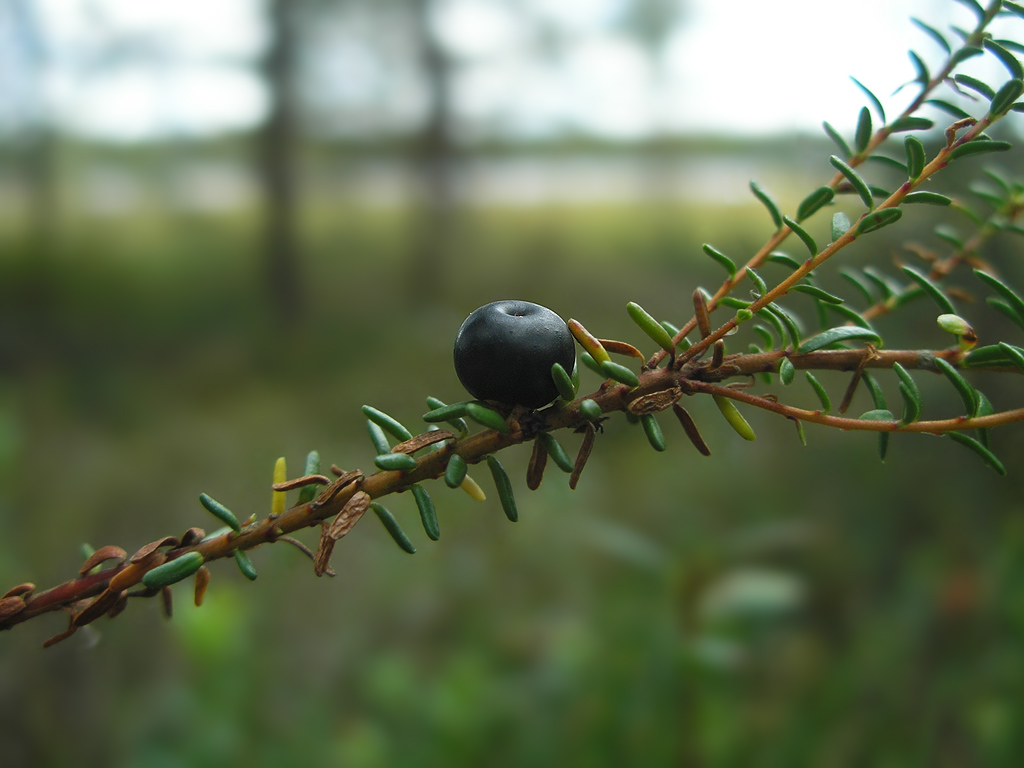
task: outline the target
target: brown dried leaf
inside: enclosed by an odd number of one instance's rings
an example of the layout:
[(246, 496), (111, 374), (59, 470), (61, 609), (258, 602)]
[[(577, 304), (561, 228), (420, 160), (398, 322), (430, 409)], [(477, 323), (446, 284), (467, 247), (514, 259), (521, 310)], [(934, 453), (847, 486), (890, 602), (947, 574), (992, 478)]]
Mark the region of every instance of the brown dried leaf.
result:
[(129, 562), (134, 564), (142, 562), (158, 549), (165, 546), (176, 547), (180, 546), (180, 540), (170, 535), (163, 538), (149, 543), (140, 548), (137, 552), (132, 555)]
[(680, 387), (675, 386), (669, 389), (661, 390), (638, 397), (627, 404), (627, 411), (637, 416), (655, 413), (665, 410), (675, 404), (683, 396)]
[(202, 605), (206, 591), (210, 581), (211, 573), (207, 567), (203, 565), (198, 570), (195, 575), (194, 601), (197, 608)]
[(598, 339), (607, 352), (636, 358), (641, 360), (645, 360), (643, 353), (634, 346), (625, 342), (614, 340)]
[(48, 648), (66, 639), (72, 635), (78, 630), (78, 626), (71, 622), (66, 630), (51, 637), (42, 644), (44, 648)]
[(112, 608), (118, 600), (122, 592), (108, 589), (88, 603), (86, 607), (75, 614), (72, 619), (73, 625), (80, 627), (88, 624), (99, 618)]
[(272, 490), (280, 492), (285, 492), (306, 486), (315, 484), (320, 485), (329, 485), (332, 481), (326, 476), (319, 474), (311, 474), (280, 483), (272, 484)]
[(588, 422), (585, 426), (584, 436), (569, 480), (569, 488), (575, 490), (583, 470), (594, 446), (596, 435), (596, 430), (593, 424)]
[[(320, 506), (329, 502), (351, 484), (361, 480), (364, 476), (361, 470), (351, 470), (353, 471), (344, 472), (330, 485), (326, 487), (312, 503), (314, 508)], [(336, 469), (332, 464), (332, 472)]]
[(173, 595), (170, 586), (166, 586), (161, 589), (162, 606), (164, 614), (167, 619), (171, 619), (173, 616)]
[(108, 618), (114, 618), (122, 612), (127, 607), (128, 601), (128, 596), (127, 592), (122, 592), (113, 606), (107, 613)]
[(0, 599), (16, 596), (21, 596), (26, 599), (35, 591), (35, 584), (27, 582), (12, 588), (2, 595)]
[(356, 491), (346, 503), (343, 508), (330, 524), (327, 530), (327, 535), (336, 541), (348, 533), (368, 509), (372, 499), (365, 491)]
[(158, 551), (153, 551), (146, 560), (136, 563), (130, 563), (112, 577), (108, 585), (108, 590), (119, 592), (124, 590), (139, 582), (144, 574), (149, 570), (161, 564), (167, 560), (166, 555)]
[(18, 595), (6, 597), (0, 599), (0, 621), (3, 621), (21, 612), (26, 606), (24, 598)]
[(122, 563), (128, 555), (123, 548), (112, 545), (107, 545), (94, 552), (83, 564), (79, 571), (79, 575), (84, 575), (98, 565), (106, 561), (115, 559)]
[(447, 430), (440, 429), (429, 431), (416, 436), (411, 439), (398, 444), (391, 449), (393, 453), (402, 453), (411, 454), (427, 446), (450, 439), (456, 438), (455, 434)]
[(688, 437), (700, 453), (705, 456), (710, 456), (710, 450), (705, 442), (692, 418), (686, 410), (677, 404), (673, 404), (673, 411)]
[(192, 527), (185, 532), (181, 538), (181, 542), (180, 546), (185, 547), (190, 547), (200, 542), (204, 538), (206, 534), (204, 529), (196, 527)]
[(328, 536), (327, 529), (327, 524), (321, 526), (322, 530), (316, 554), (314, 558), (314, 572), (317, 577), (324, 575), (329, 567), (329, 563), (336, 541)]

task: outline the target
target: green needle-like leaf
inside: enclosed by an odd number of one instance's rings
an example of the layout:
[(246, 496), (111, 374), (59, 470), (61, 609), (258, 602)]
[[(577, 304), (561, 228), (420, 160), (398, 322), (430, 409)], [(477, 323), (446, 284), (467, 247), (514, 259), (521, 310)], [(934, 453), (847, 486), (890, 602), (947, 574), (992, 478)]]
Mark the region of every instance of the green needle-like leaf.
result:
[(949, 299), (934, 282), (925, 275), (910, 266), (903, 266), (902, 270), (906, 274), (920, 286), (925, 292), (939, 307), (943, 313), (957, 315), (957, 310)]
[(1013, 147), (1009, 142), (992, 140), (988, 141), (977, 139), (973, 140), (955, 147), (949, 154), (948, 159), (951, 161), (965, 157), (976, 155), (1007, 151)]
[(836, 129), (827, 122), (823, 122), (823, 127), (826, 133), (829, 137), (836, 145), (844, 157), (850, 157), (854, 154), (850, 147)]
[(1011, 79), (1005, 83), (993, 97), (990, 104), (990, 113), (993, 115), (1001, 115), (1009, 110), (1024, 91), (1024, 81), (1017, 79)]
[(1024, 80), (1024, 68), (1019, 61), (1009, 50), (990, 38), (986, 38), (983, 42), (984, 47), (995, 55), (1010, 73), (1011, 78), (1019, 80)]
[(872, 135), (872, 121), (870, 111), (867, 107), (862, 107), (858, 117), (858, 121), (855, 133), (855, 146), (859, 154), (867, 148)]
[(824, 387), (811, 372), (807, 371), (804, 375), (820, 401), (822, 413), (828, 414), (831, 409), (831, 404), (830, 399)]
[(482, 426), (495, 430), (501, 434), (506, 435), (510, 433), (510, 428), (504, 417), (493, 409), (476, 402), (470, 402), (466, 404), (465, 415)]
[(669, 354), (674, 354), (675, 346), (672, 340), (672, 336), (648, 313), (638, 304), (630, 301), (627, 305), (627, 310), (630, 317), (639, 328), (653, 341)]
[(838, 240), (849, 230), (852, 225), (848, 216), (843, 211), (838, 211), (833, 216), (831, 222), (831, 241), (834, 242)]
[(781, 359), (779, 366), (779, 374), (781, 382), (785, 386), (789, 386), (793, 381), (795, 374), (795, 367), (792, 362), (787, 356)]
[(998, 349), (1003, 352), (1008, 360), (1024, 373), (1024, 350), (1019, 349), (1004, 342), (999, 342)]
[(995, 95), (995, 89), (983, 81), (970, 75), (962, 74), (958, 74), (953, 77), (956, 84), (977, 92), (987, 100), (991, 101)]
[(933, 27), (916, 18), (911, 18), (911, 22), (923, 31), (938, 45), (943, 49), (944, 53), (948, 55), (952, 54), (952, 49), (949, 43), (941, 33)]
[(444, 478), (447, 486), (452, 489), (459, 488), (466, 476), (468, 468), (465, 460), (462, 456), (453, 453), (450, 457), (446, 466)]
[(747, 267), (746, 274), (754, 286), (755, 290), (759, 296), (763, 296), (767, 291), (767, 287), (766, 283), (756, 270), (752, 267)]
[(917, 421), (920, 415), (922, 404), (920, 392), (914, 380), (904, 367), (897, 362), (892, 367), (900, 379), (900, 391), (904, 404), (902, 422), (908, 424)]
[(725, 269), (729, 276), (730, 280), (734, 280), (737, 272), (737, 268), (734, 262), (726, 255), (709, 244), (706, 243), (701, 246), (705, 253)]
[(856, 78), (851, 76), (850, 78), (859, 89), (866, 95), (879, 117), (880, 121), (884, 124), (886, 121), (885, 111), (880, 101), (875, 94)]
[(902, 210), (898, 208), (885, 208), (866, 214), (860, 221), (857, 228), (858, 235), (865, 234), (876, 231), (892, 224), (899, 220), (902, 216)]
[(557, 389), (562, 400), (569, 402), (575, 399), (576, 391), (571, 378), (560, 363), (556, 362), (552, 365), (551, 371), (552, 379)]
[(903, 204), (924, 204), (940, 206), (950, 206), (954, 200), (942, 194), (929, 191), (915, 191), (907, 194), (904, 198)]
[(541, 432), (537, 437), (542, 441), (547, 452), (550, 457), (559, 468), (563, 471), (571, 474), (574, 468), (574, 462), (569, 456), (565, 450), (553, 435), (547, 432)]
[(911, 116), (898, 118), (891, 123), (889, 127), (891, 133), (895, 133), (922, 130), (928, 130), (934, 126), (934, 121), (926, 118)]
[(611, 361), (607, 361), (600, 364), (600, 369), (605, 376), (618, 382), (636, 388), (639, 384), (639, 379), (635, 373), (626, 366)]
[(386, 453), (388, 454), (378, 455), (374, 460), (375, 465), (380, 469), (386, 471), (399, 471), (404, 472), (414, 470), (417, 465), (416, 460), (410, 455), (403, 453)]
[(779, 319), (787, 334), (794, 350), (799, 346), (801, 337), (800, 329), (794, 317), (774, 301), (765, 307)]
[(822, 186), (812, 192), (798, 205), (796, 217), (797, 221), (802, 221), (810, 216), (821, 208), (827, 205), (833, 200), (835, 192), (830, 186)]
[(791, 290), (797, 292), (803, 293), (830, 304), (840, 304), (845, 303), (843, 299), (825, 291), (819, 287), (806, 284), (796, 284)]
[(404, 551), (410, 554), (415, 554), (416, 550), (411, 541), (404, 532), (392, 514), (386, 508), (375, 502), (370, 504), (370, 508), (376, 515), (396, 544)]
[(860, 196), (866, 207), (873, 209), (874, 204), (872, 195), (869, 187), (856, 171), (839, 157), (832, 155), (829, 159), (830, 164), (840, 172), (854, 188)]
[(768, 211), (774, 223), (777, 231), (782, 227), (782, 215), (780, 209), (768, 193), (755, 182), (750, 180), (749, 186), (752, 192)]
[(1015, 315), (1019, 318), (1018, 323), (1024, 324), (1024, 300), (1015, 291), (1002, 281), (987, 272), (978, 269), (974, 269), (974, 275), (983, 282), (999, 294), (1007, 303)]
[(391, 452), (391, 446), (382, 428), (376, 423), (368, 419), (366, 423), (372, 444), (377, 455), (387, 454)]
[(421, 485), (413, 484), (410, 489), (416, 502), (420, 515), (422, 525), (428, 537), (432, 540), (437, 541), (440, 536), (439, 527), (435, 507), (427, 491)]
[(980, 403), (978, 393), (955, 368), (945, 360), (937, 357), (934, 362), (936, 366), (947, 378), (957, 391), (963, 402), (966, 415), (971, 418), (976, 415)]
[(505, 470), (495, 456), (489, 455), (486, 460), (489, 468), (505, 515), (512, 522), (516, 522), (518, 518), (518, 512), (510, 480)]
[(808, 232), (794, 220), (787, 216), (783, 216), (783, 222), (796, 234), (806, 247), (812, 257), (816, 256), (818, 252), (817, 246), (814, 240)]
[(204, 557), (199, 551), (191, 551), (147, 571), (142, 578), (143, 585), (150, 589), (160, 589), (183, 580), (194, 574), (204, 564)]
[[(304, 467), (304, 475), (311, 475), (320, 473), (320, 456), (317, 450), (308, 452)], [(308, 485), (300, 488), (297, 499), (298, 504), (302, 504), (310, 502), (316, 497), (318, 489), (316, 485)]]
[(750, 441), (756, 440), (756, 434), (729, 398), (719, 395), (713, 395), (713, 399), (722, 414), (731, 427), (744, 439)]
[(981, 443), (973, 438), (960, 432), (955, 431), (951, 431), (946, 433), (954, 441), (968, 448), (982, 458), (985, 463), (999, 474), (1005, 476), (1007, 471), (1002, 463), (992, 452)]
[(240, 549), (233, 550), (233, 556), (237, 566), (244, 577), (251, 581), (257, 580), (257, 572), (248, 553)]
[(650, 444), (655, 450), (660, 452), (666, 450), (666, 445), (662, 431), (653, 413), (641, 415), (640, 419), (645, 433)]
[(849, 341), (867, 341), (880, 344), (882, 340), (878, 334), (868, 329), (854, 326), (840, 326), (820, 333), (804, 341), (797, 351), (801, 353), (807, 353), (826, 348), (834, 344)]

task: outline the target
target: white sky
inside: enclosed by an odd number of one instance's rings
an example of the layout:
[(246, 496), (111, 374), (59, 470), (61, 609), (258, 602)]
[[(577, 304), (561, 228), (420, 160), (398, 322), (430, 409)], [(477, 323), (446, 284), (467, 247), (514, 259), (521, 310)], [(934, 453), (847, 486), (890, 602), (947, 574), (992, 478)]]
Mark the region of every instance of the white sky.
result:
[[(909, 22), (915, 15), (946, 32), (949, 23), (971, 26), (971, 13), (950, 0), (684, 0), (686, 23), (668, 41), (660, 72), (642, 50), (616, 33), (612, 22), (627, 0), (446, 0), (438, 31), (463, 63), (456, 93), (461, 112), (471, 124), (520, 135), (545, 134), (568, 128), (621, 139), (642, 136), (656, 124), (675, 131), (756, 134), (819, 130), (823, 119), (848, 132), (864, 100), (847, 76), (852, 74), (874, 90), (894, 113), (903, 107), (909, 95), (887, 96), (914, 73), (906, 52), (910, 44), (933, 66), (942, 59), (940, 48)], [(47, 84), (52, 103), (66, 122), (86, 133), (133, 140), (161, 134), (206, 133), (251, 126), (260, 119), (265, 105), (261, 84), (248, 67), (266, 42), (257, 0), (37, 0), (33, 5), (46, 23), (55, 63)], [(380, 95), (354, 82), (344, 62), (365, 63), (366, 38), (338, 43), (337, 103), (350, 110)], [(553, 60), (537, 53), (520, 22), (528, 13), (540, 14), (569, 46)], [(142, 66), (130, 54), (117, 61), (115, 42), (131, 38), (148, 59)], [(392, 99), (417, 101), (407, 87), (396, 87)], [(321, 101), (333, 103), (329, 87)]]

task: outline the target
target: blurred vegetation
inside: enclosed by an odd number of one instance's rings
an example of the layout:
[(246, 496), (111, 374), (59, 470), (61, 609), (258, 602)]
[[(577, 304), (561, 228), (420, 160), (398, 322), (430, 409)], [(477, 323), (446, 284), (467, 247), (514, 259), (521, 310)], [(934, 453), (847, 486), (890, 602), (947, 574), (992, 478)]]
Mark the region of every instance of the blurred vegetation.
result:
[[(926, 436), (898, 436), (881, 465), (874, 437), (808, 428), (804, 449), (791, 426), (752, 412), (758, 442), (741, 444), (708, 402), (687, 403), (713, 452), (705, 459), (669, 429), (670, 451), (652, 453), (641, 431), (616, 419), (602, 437), (575, 493), (553, 469), (537, 493), (519, 492), (520, 522), (510, 526), (492, 499), (477, 505), (460, 492), (436, 493), (443, 537), (436, 545), (417, 534), (418, 555), (402, 554), (372, 522), (361, 525), (335, 550), (336, 579), (314, 579), (310, 563), (291, 551), (256, 550), (257, 584), (217, 562), (205, 607), (196, 609), (182, 586), (169, 624), (151, 604), (41, 652), (42, 627), (28, 626), (0, 636), (0, 732), (4, 766), (404, 765), (1013, 766), (1024, 748), (1024, 535), (1018, 479), (1024, 466), (1024, 432), (1013, 427), (993, 431), (992, 441), (1011, 472), (1001, 480), (965, 451)], [(686, 320), (693, 286), (715, 287), (722, 273), (699, 252), (703, 241), (737, 255), (762, 244), (771, 224), (740, 181), (729, 196), (546, 202), (471, 201), (461, 206), (431, 295), (418, 293), (411, 261), (423, 229), (409, 200), (375, 205), (337, 179), (360, 160), (400, 156), (403, 147), (309, 142), (300, 151), (307, 187), (300, 209), (301, 311), (286, 323), (269, 300), (260, 264), (264, 213), (251, 194), (230, 208), (189, 206), (173, 196), (175, 171), (186, 164), (247, 163), (251, 136), (213, 141), (119, 147), (63, 142), (58, 208), (40, 233), (20, 195), (0, 217), (0, 582), (64, 580), (82, 542), (134, 547), (163, 532), (212, 523), (194, 500), (206, 490), (245, 514), (266, 511), (273, 460), (283, 453), (295, 470), (311, 447), (345, 469), (371, 464), (360, 403), (373, 403), (411, 423), (424, 411), (423, 396), (463, 397), (450, 364), (452, 338), (466, 313), (487, 301), (512, 297), (540, 302), (608, 337), (636, 338), (624, 305), (634, 299), (661, 317)], [(790, 153), (795, 142), (659, 144), (663, 157), (743, 170), (770, 186), (787, 210), (830, 174), (828, 146), (800, 136), (800, 165)], [(608, 147), (581, 138), (539, 146), (480, 146), (478, 161), (520, 155), (541, 161), (650, 157), (650, 147)], [(888, 263), (907, 239), (929, 242), (933, 210), (913, 210), (895, 227), (850, 249), (853, 260)], [(877, 324), (896, 342), (943, 344), (928, 307)], [(131, 180), (127, 202), (104, 210), (89, 173), (116, 171)], [(1024, 284), (1014, 240), (994, 240), (1011, 283)], [(1015, 381), (994, 381), (984, 390), (998, 408), (1019, 404)], [(530, 449), (503, 456), (519, 491)], [(403, 522), (416, 519), (412, 499), (397, 497), (387, 505)], [(18, 162), (21, 148), (7, 146), (4, 161)], [(63, 616), (37, 622), (57, 633)]]

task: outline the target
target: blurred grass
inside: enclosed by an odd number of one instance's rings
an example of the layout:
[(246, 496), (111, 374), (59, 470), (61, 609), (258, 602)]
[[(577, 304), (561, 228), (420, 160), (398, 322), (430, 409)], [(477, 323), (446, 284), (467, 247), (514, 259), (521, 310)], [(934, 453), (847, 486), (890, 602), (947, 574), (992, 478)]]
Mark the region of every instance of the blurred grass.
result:
[[(521, 523), (508, 525), (492, 498), (482, 505), (435, 485), (443, 538), (433, 545), (419, 532), (411, 499), (386, 499), (420, 548), (415, 558), (401, 553), (372, 521), (361, 525), (336, 548), (337, 579), (316, 580), (298, 553), (278, 547), (252, 553), (261, 578), (250, 585), (227, 563), (216, 563), (206, 606), (194, 610), (186, 587), (178, 588), (175, 620), (167, 625), (150, 600), (44, 653), (37, 644), (64, 627), (60, 617), (33, 622), (2, 637), (0, 725), (5, 766), (110, 765), (476, 765), (1015, 765), (1022, 745), (1024, 538), (1017, 481), (1024, 451), (1018, 429), (997, 430), (991, 439), (1012, 472), (1002, 480), (948, 441), (922, 436), (894, 440), (886, 464), (877, 462), (874, 438), (807, 427), (810, 446), (802, 449), (792, 427), (749, 412), (760, 440), (746, 445), (727, 429), (710, 403), (687, 402), (714, 453), (703, 459), (664, 418), (670, 451), (655, 455), (638, 429), (610, 421), (575, 494), (553, 466), (536, 494), (522, 484), (527, 448), (502, 456), (519, 492)], [(766, 215), (747, 204), (675, 210), (634, 205), (468, 210), (443, 271), (443, 292), (419, 298), (408, 284), (409, 215), (400, 209), (311, 209), (305, 221), (307, 315), (290, 331), (278, 328), (260, 300), (255, 214), (220, 216), (174, 213), (68, 222), (51, 263), (40, 269), (14, 231), (4, 234), (0, 349), (5, 360), (0, 398), (0, 582), (48, 585), (72, 575), (81, 541), (133, 547), (192, 525), (216, 526), (194, 501), (205, 490), (244, 515), (267, 511), (272, 460), (286, 454), (294, 474), (311, 447), (340, 467), (369, 467), (370, 449), (358, 405), (369, 401), (414, 425), (428, 393), (450, 401), (462, 395), (449, 363), (451, 342), (464, 314), (486, 301), (511, 296), (539, 301), (607, 336), (637, 339), (623, 306), (635, 299), (659, 317), (684, 321), (694, 285), (717, 286), (722, 275), (699, 251), (705, 240), (742, 259), (768, 235)], [(917, 345), (947, 344), (924, 305), (912, 307), (913, 334), (899, 320), (878, 324)], [(998, 408), (1019, 405), (1009, 385), (985, 388)], [(959, 407), (940, 381), (917, 377), (948, 408)], [(797, 382), (785, 395), (813, 407), (814, 395)], [(879, 239), (854, 260), (894, 250)], [(845, 378), (822, 376), (837, 400)], [(574, 451), (578, 436), (559, 436)]]

